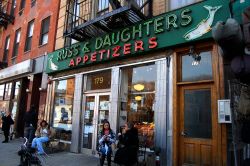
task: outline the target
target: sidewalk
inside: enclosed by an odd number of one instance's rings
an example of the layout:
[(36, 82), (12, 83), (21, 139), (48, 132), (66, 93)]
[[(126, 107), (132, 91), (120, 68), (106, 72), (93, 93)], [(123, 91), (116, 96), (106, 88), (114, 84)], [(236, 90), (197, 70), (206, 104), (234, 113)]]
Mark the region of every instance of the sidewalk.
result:
[[(83, 154), (78, 154), (66, 152), (63, 152), (59, 153), (49, 154), (49, 157), (46, 157), (45, 161), (47, 166), (97, 166), (99, 162), (98, 158), (91, 156), (90, 156)], [(17, 152), (20, 148), (21, 143), (22, 143), (21, 139), (15, 139), (11, 141), (8, 143), (2, 143), (4, 137), (2, 133), (2, 131), (0, 131), (0, 166), (18, 166), (19, 164), (19, 157), (17, 153)]]

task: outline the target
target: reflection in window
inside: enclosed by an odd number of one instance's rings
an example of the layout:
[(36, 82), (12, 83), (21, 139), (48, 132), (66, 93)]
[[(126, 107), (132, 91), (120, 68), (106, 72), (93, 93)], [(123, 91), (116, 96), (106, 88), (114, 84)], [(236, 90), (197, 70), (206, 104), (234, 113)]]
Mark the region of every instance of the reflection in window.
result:
[(171, 10), (183, 7), (194, 3), (197, 2), (202, 1), (200, 0), (171, 0), (170, 3), (170, 8)]
[(123, 71), (122, 81), (121, 94), (122, 102), (120, 116), (120, 125), (122, 125), (128, 121), (130, 122), (134, 122), (139, 131), (139, 135), (140, 143), (142, 143), (146, 137), (146, 142), (148, 147), (154, 147), (154, 111), (153, 109), (155, 97), (155, 92), (156, 70), (156, 65), (152, 64), (142, 66), (125, 68)]
[(5, 93), (4, 100), (9, 100), (11, 95), (11, 93), (12, 83), (7, 83), (5, 89)]
[(110, 89), (111, 85), (111, 70), (106, 70), (108, 71), (97, 72), (99, 73), (89, 74), (87, 77), (87, 90), (91, 90), (106, 89)]
[(192, 64), (194, 60), (192, 56), (186, 55), (182, 56), (182, 60), (181, 58), (182, 64), (182, 77), (181, 81), (194, 81), (207, 80), (211, 80), (212, 78), (212, 67), (211, 52), (209, 51), (205, 52), (202, 52), (199, 54), (201, 58), (200, 63), (197, 65), (192, 65)]
[(211, 105), (211, 93), (210, 89), (202, 89), (198, 90), (185, 90), (184, 95), (184, 130), (187, 134), (187, 137), (196, 138), (212, 138), (212, 134)]
[(69, 79), (65, 80), (55, 81), (55, 99), (53, 117), (53, 127), (57, 128), (58, 132), (60, 129), (60, 139), (68, 141), (72, 140), (71, 139), (72, 122), (73, 106), (74, 88), (75, 86), (74, 79)]

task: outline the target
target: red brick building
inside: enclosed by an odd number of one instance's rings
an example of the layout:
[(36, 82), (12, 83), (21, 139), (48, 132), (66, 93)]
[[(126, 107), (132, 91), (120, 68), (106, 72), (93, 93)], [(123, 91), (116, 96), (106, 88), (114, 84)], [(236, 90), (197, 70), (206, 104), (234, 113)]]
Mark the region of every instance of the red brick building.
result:
[(30, 106), (34, 105), (38, 114), (38, 119), (43, 119), (45, 115), (43, 113), (45, 108), (47, 85), (47, 76), (44, 72), (46, 65), (47, 53), (52, 52), (54, 48), (59, 7), (60, 3), (53, 3), (53, 0), (5, 0), (1, 2), (0, 17), (0, 65), (1, 68), (0, 73), (0, 111), (8, 110), (12, 112), (13, 118), (15, 118), (15, 122), (14, 129), (17, 135), (19, 136), (23, 134), (23, 116), (25, 111), (29, 110)]

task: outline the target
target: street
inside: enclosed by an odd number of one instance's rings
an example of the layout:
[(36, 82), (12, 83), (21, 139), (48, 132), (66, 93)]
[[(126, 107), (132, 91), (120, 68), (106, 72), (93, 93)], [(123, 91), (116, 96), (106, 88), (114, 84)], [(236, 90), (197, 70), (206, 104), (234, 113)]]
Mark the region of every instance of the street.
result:
[[(84, 154), (77, 154), (66, 152), (61, 152), (59, 153), (49, 154), (49, 156), (46, 156), (44, 160), (45, 166), (86, 166), (97, 166), (99, 162), (98, 158)], [(16, 139), (12, 140), (8, 143), (2, 143), (4, 137), (1, 130), (0, 135), (0, 166), (18, 166), (19, 164), (19, 157), (17, 153), (20, 148), (22, 141), (21, 139)]]

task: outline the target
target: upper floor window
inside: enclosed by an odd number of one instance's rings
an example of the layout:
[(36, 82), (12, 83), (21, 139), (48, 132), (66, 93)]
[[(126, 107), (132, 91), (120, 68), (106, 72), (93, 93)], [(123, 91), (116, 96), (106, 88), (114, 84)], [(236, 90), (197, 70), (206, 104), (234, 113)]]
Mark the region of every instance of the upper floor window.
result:
[(170, 0), (170, 8), (171, 10), (183, 7), (194, 3), (197, 2), (202, 1), (200, 0)]
[(5, 42), (4, 52), (3, 61), (6, 62), (8, 61), (9, 48), (10, 40), (10, 36), (7, 36)]
[(29, 22), (28, 25), (27, 33), (25, 47), (25, 51), (29, 51), (31, 48), (31, 43), (33, 34), (34, 26), (34, 20), (33, 20)]
[(48, 43), (48, 37), (49, 29), (50, 21), (50, 17), (48, 17), (42, 21), (41, 33), (40, 40), (40, 45), (43, 45)]
[(31, 3), (31, 7), (32, 7), (36, 4), (36, 0), (32, 0)]
[(13, 56), (13, 58), (17, 56), (18, 52), (19, 45), (20, 41), (21, 29), (20, 27), (17, 31), (16, 29), (15, 38), (13, 50), (12, 58)]
[(108, 12), (109, 10), (109, 0), (99, 0), (98, 2), (98, 6), (97, 15), (99, 16), (104, 14)]
[(20, 16), (23, 12), (23, 10), (25, 7), (26, 0), (21, 0), (20, 5), (19, 12)]

